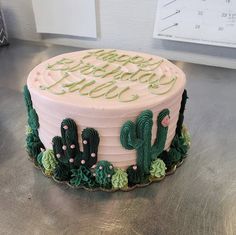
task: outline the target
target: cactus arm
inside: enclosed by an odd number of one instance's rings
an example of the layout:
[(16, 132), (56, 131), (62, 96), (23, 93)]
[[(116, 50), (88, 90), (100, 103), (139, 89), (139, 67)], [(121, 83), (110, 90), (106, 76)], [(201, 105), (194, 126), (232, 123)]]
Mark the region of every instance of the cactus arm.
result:
[(63, 147), (64, 148), (65, 154), (68, 159), (72, 159), (76, 160), (80, 159), (81, 155), (80, 148), (78, 141), (77, 125), (76, 124), (72, 119), (66, 118), (68, 119), (64, 119), (61, 124), (61, 131)]
[(143, 140), (143, 144), (141, 147), (137, 148), (137, 165), (143, 170), (145, 174), (149, 174), (150, 167), (151, 163), (151, 151), (150, 153), (151, 147), (151, 136), (152, 132), (153, 120), (152, 122), (153, 115), (152, 111), (149, 110), (145, 110), (139, 115), (136, 122), (136, 126), (137, 134), (138, 138)]
[(55, 136), (52, 140), (53, 151), (56, 158), (58, 162), (64, 163), (68, 163), (69, 159), (66, 157), (65, 152), (62, 147), (63, 146), (62, 139), (61, 137), (57, 136)]
[(85, 165), (90, 168), (91, 167), (96, 164), (97, 160), (98, 150), (98, 146), (100, 141), (98, 132), (95, 129), (91, 128), (87, 128), (82, 131), (83, 153), (82, 158), (85, 162)]
[(176, 129), (176, 134), (179, 136), (181, 136), (181, 134), (184, 118), (184, 114), (186, 103), (188, 98), (187, 94), (187, 90), (184, 90), (184, 91), (182, 95), (181, 108), (180, 106), (179, 116)]
[[(151, 148), (151, 155), (153, 160), (157, 158), (163, 151), (165, 146), (165, 144), (167, 137), (168, 129), (169, 121), (168, 123), (169, 117), (169, 113), (170, 113), (168, 109), (163, 109), (159, 114), (157, 120), (157, 133), (156, 138), (152, 147)], [(164, 118), (168, 118), (167, 122), (165, 123), (163, 122)]]
[(136, 128), (135, 124), (131, 121), (127, 121), (122, 127), (121, 129), (120, 136), (120, 141), (123, 147), (126, 149), (130, 150), (140, 148), (142, 146), (143, 142), (142, 140), (137, 138), (136, 132)]

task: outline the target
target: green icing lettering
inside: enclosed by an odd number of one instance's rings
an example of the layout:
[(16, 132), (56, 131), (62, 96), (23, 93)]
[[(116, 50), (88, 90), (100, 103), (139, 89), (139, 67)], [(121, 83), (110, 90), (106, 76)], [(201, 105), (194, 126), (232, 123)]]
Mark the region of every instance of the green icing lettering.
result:
[(118, 98), (120, 102), (130, 102), (138, 99), (140, 97), (136, 94), (131, 96), (131, 98), (125, 99), (124, 97), (125, 95), (124, 94), (131, 89), (129, 88), (131, 87), (127, 87), (125, 88), (119, 93)]
[(130, 79), (130, 76), (134, 73), (128, 72), (124, 72), (120, 77), (121, 82), (122, 81), (126, 81)]
[[(111, 82), (107, 82), (99, 85), (94, 88), (89, 92), (89, 96), (92, 98), (97, 98), (103, 96), (107, 93), (106, 89), (111, 86), (114, 85), (115, 82), (113, 81), (109, 81)], [(102, 93), (98, 93), (100, 92), (102, 91)], [(99, 94), (96, 94), (97, 93)]]
[(120, 94), (118, 92), (113, 95), (109, 95), (111, 94), (116, 90), (118, 89), (118, 86), (116, 85), (114, 86), (108, 90), (105, 94), (105, 98), (107, 99), (111, 99), (115, 98)]
[(144, 58), (140, 56), (135, 56), (131, 58), (130, 58), (129, 62), (135, 64), (141, 64), (144, 60)]
[(91, 80), (93, 81), (90, 81), (83, 85), (79, 90), (80, 95), (88, 95), (89, 94), (89, 90), (88, 92), (85, 92), (83, 91), (97, 82), (95, 80)]
[(153, 63), (148, 63), (140, 67), (142, 67), (142, 70), (147, 71), (152, 71), (156, 69), (162, 64), (163, 60), (158, 61)]
[(106, 68), (110, 65), (108, 64), (103, 65), (105, 66), (96, 67), (94, 68), (93, 75), (95, 77), (103, 77), (105, 75), (106, 71)]
[(120, 72), (121, 67), (120, 66), (112, 70), (105, 73), (105, 74), (101, 77), (104, 78), (110, 75), (113, 75)]
[(86, 79), (82, 79), (81, 81), (77, 82), (70, 83), (68, 84), (64, 84), (63, 87), (67, 88), (70, 93), (71, 91), (71, 93), (76, 91), (80, 89), (81, 88), (76, 86), (80, 85), (86, 81)]
[[(169, 92), (173, 87), (177, 79), (177, 77), (173, 77), (170, 81), (164, 83), (158, 82), (160, 83), (153, 83), (148, 86), (148, 90), (153, 94), (158, 95), (163, 95)], [(167, 87), (167, 89), (163, 91), (158, 91), (161, 86), (167, 86), (165, 85), (169, 85), (169, 87)]]
[(156, 76), (156, 74), (154, 73), (152, 73), (148, 72), (150, 73), (145, 73), (141, 75), (138, 79), (140, 83), (145, 83), (152, 79), (152, 78)]

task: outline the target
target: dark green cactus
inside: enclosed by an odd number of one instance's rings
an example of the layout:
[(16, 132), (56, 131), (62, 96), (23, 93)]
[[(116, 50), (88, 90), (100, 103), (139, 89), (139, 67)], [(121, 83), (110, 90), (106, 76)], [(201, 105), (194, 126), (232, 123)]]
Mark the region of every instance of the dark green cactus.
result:
[(112, 186), (111, 180), (114, 173), (114, 169), (113, 165), (109, 162), (104, 160), (97, 162), (96, 167), (94, 173), (96, 183), (100, 186), (104, 188), (110, 189)]
[(182, 97), (181, 106), (179, 112), (179, 116), (176, 129), (176, 134), (179, 136), (181, 136), (182, 129), (184, 118), (184, 114), (186, 103), (188, 98), (187, 94), (187, 90), (184, 90), (183, 95), (182, 93)]
[(131, 121), (128, 121), (122, 126), (120, 136), (120, 140), (123, 147), (130, 150), (135, 148), (137, 152), (137, 165), (145, 174), (149, 174), (150, 167), (151, 161), (157, 158), (161, 153), (164, 149), (167, 136), (169, 120), (169, 110), (164, 108), (159, 114), (157, 120), (157, 127), (158, 125), (157, 133), (155, 141), (153, 145), (151, 145), (152, 129), (153, 123), (152, 118), (153, 120), (153, 115), (152, 111), (148, 110), (143, 111), (138, 117), (135, 123)]
[(23, 89), (24, 98), (28, 116), (28, 125), (30, 128), (30, 130), (28, 134), (27, 133), (26, 144), (27, 150), (32, 157), (37, 158), (38, 154), (42, 151), (40, 150), (45, 148), (41, 141), (39, 137), (38, 132), (39, 125), (38, 116), (33, 106), (30, 93), (26, 84)]
[(131, 165), (133, 166), (129, 166), (126, 171), (128, 175), (128, 182), (129, 186), (133, 186), (134, 185), (143, 183), (145, 178), (144, 172), (142, 172), (142, 170), (136, 165)]
[(169, 169), (175, 164), (176, 164), (181, 161), (186, 157), (187, 152), (189, 148), (189, 146), (187, 145), (183, 136), (178, 136), (177, 133), (172, 141), (169, 151), (164, 151), (160, 156), (161, 159), (165, 162), (167, 169)]
[(78, 142), (78, 138), (77, 125), (73, 120), (68, 118), (63, 120), (61, 124), (61, 137), (56, 136), (52, 139), (53, 149), (55, 155), (58, 161), (64, 164), (70, 165), (71, 168), (78, 168), (81, 164), (89, 168), (93, 166), (97, 161), (97, 157), (99, 141), (99, 137), (98, 133), (95, 129), (91, 128), (87, 128), (82, 131), (82, 139), (84, 152), (80, 151), (80, 147)]
[(95, 181), (95, 177), (94, 177), (89, 169), (82, 165), (78, 168), (80, 169), (73, 169), (71, 170), (72, 174), (71, 177), (70, 184), (76, 186), (82, 186), (82, 185), (89, 188), (93, 188), (94, 187), (96, 183)]

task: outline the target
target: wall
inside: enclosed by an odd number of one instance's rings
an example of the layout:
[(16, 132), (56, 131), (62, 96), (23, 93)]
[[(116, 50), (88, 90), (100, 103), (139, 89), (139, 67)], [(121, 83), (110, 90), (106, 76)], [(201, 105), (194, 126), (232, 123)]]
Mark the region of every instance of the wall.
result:
[(0, 0), (4, 12), (9, 33), (10, 38), (17, 38), (26, 40), (41, 41), (51, 43), (74, 46), (86, 48), (114, 48), (141, 51), (158, 55), (163, 56), (169, 59), (184, 61), (189, 61), (195, 63), (214, 65), (232, 68), (236, 68), (236, 49), (187, 43), (153, 39), (152, 36), (157, 0), (97, 0), (97, 11), (99, 38), (96, 40), (85, 38), (45, 34), (40, 34), (36, 33), (34, 18), (31, 0)]

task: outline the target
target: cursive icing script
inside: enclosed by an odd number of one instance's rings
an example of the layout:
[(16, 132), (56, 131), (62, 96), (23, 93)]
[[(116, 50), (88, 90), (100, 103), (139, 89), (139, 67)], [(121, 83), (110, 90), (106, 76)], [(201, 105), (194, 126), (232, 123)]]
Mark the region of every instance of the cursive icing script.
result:
[[(79, 60), (67, 58), (63, 58), (47, 66), (48, 70), (57, 72), (57, 79), (59, 73), (59, 79), (53, 81), (46, 85), (40, 84), (40, 89), (45, 90), (57, 95), (62, 95), (68, 93), (77, 93), (83, 96), (87, 96), (91, 98), (97, 98), (102, 97), (106, 99), (117, 99), (121, 102), (131, 102), (137, 100), (140, 96), (139, 91), (134, 92), (132, 89), (133, 83), (139, 83), (144, 85), (151, 94), (158, 95), (162, 95), (167, 93), (172, 89), (178, 77), (168, 77), (163, 74), (159, 76), (156, 72), (163, 62), (163, 60), (159, 60), (157, 61), (152, 58), (147, 59), (138, 55), (132, 56), (119, 53), (115, 50), (96, 50), (94, 51), (90, 51)], [(132, 64), (132, 68), (137, 68), (131, 71), (127, 70), (128, 64)], [(93, 63), (94, 59), (97, 61), (102, 61), (99, 63)]]

